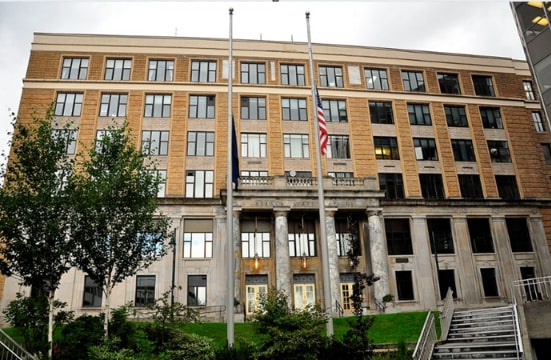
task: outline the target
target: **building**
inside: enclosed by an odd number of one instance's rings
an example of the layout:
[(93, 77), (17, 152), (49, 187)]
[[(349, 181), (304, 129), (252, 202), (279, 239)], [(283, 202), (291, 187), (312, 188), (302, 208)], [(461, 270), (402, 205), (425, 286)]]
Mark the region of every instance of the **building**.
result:
[[(313, 44), (314, 72), (328, 123), (329, 139), (328, 154), (322, 160), (332, 305), (349, 313), (353, 272), (374, 273), (382, 278), (364, 293), (366, 312), (376, 312), (386, 294), (394, 296), (386, 311), (436, 310), (448, 288), (453, 289), (457, 306), (483, 307), (510, 303), (512, 280), (551, 275), (548, 237), (551, 232), (551, 140), (532, 89), (532, 79), (527, 62), (505, 58), (353, 46)], [(138, 145), (158, 161), (158, 170), (166, 179), (159, 193), (160, 209), (171, 217), (176, 232), (175, 273), (172, 272), (172, 253), (115, 289), (112, 299), (114, 307), (133, 301), (141, 307), (170, 290), (173, 275), (176, 286), (175, 301), (210, 311), (224, 311), (227, 277), (226, 194), (228, 94), (228, 39), (58, 34), (35, 33), (17, 121), (29, 121), (32, 109), (45, 107), (54, 100), (58, 121), (73, 120), (75, 143), (69, 150), (72, 154), (93, 145), (96, 138), (104, 135), (108, 126), (127, 118)], [(240, 152), (240, 177), (238, 189), (233, 194), (234, 247), (237, 312), (246, 317), (255, 309), (258, 295), (273, 286), (286, 292), (297, 309), (314, 302), (324, 303), (320, 247), (315, 147), (308, 51), (305, 43), (233, 40), (233, 109)], [(85, 274), (72, 269), (63, 279), (57, 295), (77, 313), (100, 311), (102, 293)], [(2, 308), (21, 290), (14, 278), (7, 278), (3, 293)], [(359, 267), (352, 268), (347, 253), (352, 249), (359, 257)]]

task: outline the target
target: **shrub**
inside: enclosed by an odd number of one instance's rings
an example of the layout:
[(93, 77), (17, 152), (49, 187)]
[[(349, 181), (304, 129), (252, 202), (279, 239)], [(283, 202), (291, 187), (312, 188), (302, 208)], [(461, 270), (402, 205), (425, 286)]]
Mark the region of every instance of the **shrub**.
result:
[(188, 334), (178, 331), (176, 331), (174, 336), (168, 344), (168, 349), (158, 356), (164, 360), (179, 360), (183, 359), (204, 360), (215, 360), (215, 353), (210, 339), (205, 337), (193, 334)]
[(84, 360), (88, 359), (88, 352), (91, 347), (102, 344), (104, 335), (103, 326), (103, 316), (82, 315), (64, 327), (61, 332), (61, 337), (58, 342), (54, 347), (54, 354), (55, 359), (65, 360)]

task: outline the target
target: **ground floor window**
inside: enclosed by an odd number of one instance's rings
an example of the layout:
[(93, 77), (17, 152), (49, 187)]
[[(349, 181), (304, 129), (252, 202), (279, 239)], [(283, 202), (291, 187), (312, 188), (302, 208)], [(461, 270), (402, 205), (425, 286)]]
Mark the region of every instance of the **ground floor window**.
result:
[(255, 311), (259, 309), (261, 297), (267, 293), (268, 285), (268, 275), (246, 275), (246, 308), (245, 310), (247, 315), (253, 315)]
[(481, 275), (483, 288), (484, 292), (484, 296), (488, 297), (495, 296), (499, 296), (496, 278), (495, 268), (480, 268)]
[(415, 300), (414, 293), (414, 289), (412, 279), (412, 271), (396, 271), (395, 274), (397, 290), (397, 300)]
[(206, 295), (207, 291), (207, 275), (189, 275), (188, 278), (187, 306), (205, 306), (207, 303)]
[(301, 274), (299, 275), (294, 275), (294, 305), (295, 309), (300, 310), (304, 309), (308, 306), (313, 306), (315, 303), (315, 279), (313, 274)]
[(89, 276), (85, 276), (84, 292), (83, 297), (83, 307), (102, 307), (102, 287), (100, 286), (93, 280)]
[(136, 287), (135, 302), (135, 306), (147, 306), (155, 304), (155, 275), (138, 275), (136, 279)]
[(444, 299), (449, 287), (453, 292), (453, 298), (457, 298), (457, 292), (455, 283), (455, 279), (454, 270), (439, 270), (438, 275), (438, 279), (441, 299)]
[(353, 274), (348, 273), (346, 274), (340, 274), (341, 299), (341, 304), (342, 308), (345, 312), (354, 310), (353, 306), (353, 302), (351, 298), (353, 294), (354, 276)]

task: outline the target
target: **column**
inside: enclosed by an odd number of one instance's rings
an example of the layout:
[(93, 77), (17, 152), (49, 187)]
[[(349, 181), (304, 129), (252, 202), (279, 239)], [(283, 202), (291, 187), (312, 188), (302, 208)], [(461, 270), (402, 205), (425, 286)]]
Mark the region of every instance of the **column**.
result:
[[(335, 301), (340, 300), (340, 278), (338, 262), (338, 257), (336, 235), (335, 219), (334, 217), (337, 209), (326, 209), (326, 215), (325, 219), (326, 225), (326, 232), (328, 247), (328, 259), (331, 290), (331, 304), (335, 304)], [(336, 310), (332, 305), (332, 311)]]
[(234, 209), (233, 214), (233, 233), (232, 237), (233, 241), (234, 277), (234, 297), (241, 301), (245, 301), (241, 297), (240, 291), (242, 283), (241, 274), (241, 253), (240, 220), (240, 215), (241, 209)]
[(470, 241), (470, 237), (466, 215), (453, 215), (452, 220), (452, 230), (455, 246), (455, 252), (458, 260), (455, 269), (457, 278), (461, 280), (456, 284), (456, 288), (459, 294), (455, 294), (462, 299), (464, 304), (476, 304), (480, 303), (482, 291), (481, 285), (478, 280), (479, 278), (477, 265), (475, 267), (474, 256)]
[(369, 236), (371, 255), (372, 270), (375, 275), (381, 277), (373, 286), (376, 300), (381, 301), (384, 296), (390, 293), (389, 287), (387, 253), (386, 244), (380, 217), (382, 214), (382, 209), (368, 209), (367, 212), (368, 220)]
[(439, 297), (439, 292), (437, 284), (437, 278), (435, 260), (431, 252), (430, 240), (427, 236), (426, 221), (426, 216), (414, 215), (412, 219), (411, 239), (414, 251), (415, 271), (414, 277), (417, 286), (419, 299), (425, 309), (429, 309), (436, 310)]
[(495, 249), (498, 261), (496, 262), (500, 272), (503, 276), (502, 287), (499, 289), (504, 291), (503, 294), (507, 301), (512, 301), (511, 286), (512, 282), (519, 279), (516, 274), (520, 274), (512, 252), (509, 240), (508, 232), (504, 215), (492, 215), (490, 222), (492, 235), (493, 237)]
[(276, 255), (275, 253), (276, 263), (276, 287), (279, 291), (283, 291), (289, 298), (292, 298), (291, 283), (291, 276), (290, 263), (288, 239), (288, 222), (287, 217), (289, 210), (288, 208), (280, 208), (274, 209), (275, 217), (275, 247)]
[(538, 261), (538, 266), (540, 269), (540, 274), (536, 274), (536, 276), (547, 276), (551, 275), (551, 256), (549, 252), (546, 236), (542, 221), (541, 215), (538, 214), (537, 216), (530, 216), (528, 224), (534, 249), (533, 249), (537, 257)]

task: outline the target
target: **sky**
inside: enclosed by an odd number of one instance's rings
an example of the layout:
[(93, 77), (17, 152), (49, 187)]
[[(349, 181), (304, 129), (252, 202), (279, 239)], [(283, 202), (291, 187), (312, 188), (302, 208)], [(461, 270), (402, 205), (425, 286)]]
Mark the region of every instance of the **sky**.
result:
[(254, 39), (307, 42), (305, 12), (309, 11), (312, 43), (341, 44), (494, 56), (525, 60), (525, 57), (509, 3), (505, 1), (366, 1), (306, 1), (284, 0), (215, 1), (127, 2), (101, 1), (0, 1), (0, 153), (8, 149), (10, 126), (10, 112), (17, 112), (34, 32), (61, 33), (135, 35), (225, 38), (229, 35), (229, 7), (233, 8), (233, 39)]

